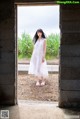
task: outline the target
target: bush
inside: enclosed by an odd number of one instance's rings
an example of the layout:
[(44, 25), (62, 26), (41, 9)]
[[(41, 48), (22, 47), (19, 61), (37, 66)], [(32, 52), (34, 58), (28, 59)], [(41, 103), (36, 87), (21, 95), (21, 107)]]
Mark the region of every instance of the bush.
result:
[(22, 58), (25, 57), (30, 58), (32, 53), (33, 47), (33, 43), (31, 38), (30, 35), (23, 33), (21, 37), (22, 38), (18, 38), (18, 56)]
[(58, 56), (60, 43), (60, 38), (59, 34), (55, 34), (51, 33), (47, 38), (47, 45), (46, 54), (49, 58), (49, 56), (56, 57)]

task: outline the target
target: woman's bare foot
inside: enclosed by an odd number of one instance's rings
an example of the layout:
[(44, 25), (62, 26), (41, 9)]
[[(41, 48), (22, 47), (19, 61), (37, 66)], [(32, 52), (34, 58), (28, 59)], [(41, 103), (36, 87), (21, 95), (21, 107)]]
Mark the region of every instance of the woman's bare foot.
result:
[(47, 83), (45, 83), (45, 80), (42, 76), (41, 79), (41, 86), (43, 86)]
[(36, 86), (40, 86), (41, 78), (42, 77), (37, 77), (37, 79)]
[(36, 83), (36, 86), (40, 86), (40, 82), (38, 80)]
[(41, 84), (41, 86), (44, 86), (46, 84), (45, 81), (42, 81)]

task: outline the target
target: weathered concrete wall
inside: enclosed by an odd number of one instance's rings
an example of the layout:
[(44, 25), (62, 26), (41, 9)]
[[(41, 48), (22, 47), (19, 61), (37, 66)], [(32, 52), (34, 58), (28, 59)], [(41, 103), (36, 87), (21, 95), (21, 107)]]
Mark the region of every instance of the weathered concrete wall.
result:
[(61, 5), (60, 8), (60, 24), (61, 34), (61, 38), (60, 55), (60, 67), (59, 84), (59, 91), (60, 89), (59, 96), (59, 106), (62, 107), (63, 107), (80, 106), (80, 5)]
[(16, 88), (15, 81), (16, 77), (15, 70), (15, 37), (14, 39), (15, 35), (14, 36), (15, 32), (15, 28), (14, 15), (14, 4), (13, 0), (4, 2), (0, 2), (0, 104), (15, 104), (15, 100), (16, 94), (15, 90)]

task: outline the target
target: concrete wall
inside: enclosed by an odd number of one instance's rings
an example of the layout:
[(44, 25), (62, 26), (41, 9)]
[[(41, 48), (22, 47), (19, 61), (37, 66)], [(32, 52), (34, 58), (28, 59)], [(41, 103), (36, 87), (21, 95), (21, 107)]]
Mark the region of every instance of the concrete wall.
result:
[(61, 5), (60, 8), (60, 24), (61, 34), (61, 38), (60, 55), (60, 67), (59, 84), (59, 105), (62, 107), (68, 107), (75, 106), (73, 107), (78, 106), (76, 107), (80, 106), (80, 5)]
[(0, 3), (0, 104), (15, 104), (16, 92), (15, 93), (16, 87), (16, 80), (15, 65), (16, 62), (15, 57), (15, 50), (16, 52), (15, 45), (15, 28), (14, 13), (14, 1), (12, 0), (11, 1), (1, 2)]

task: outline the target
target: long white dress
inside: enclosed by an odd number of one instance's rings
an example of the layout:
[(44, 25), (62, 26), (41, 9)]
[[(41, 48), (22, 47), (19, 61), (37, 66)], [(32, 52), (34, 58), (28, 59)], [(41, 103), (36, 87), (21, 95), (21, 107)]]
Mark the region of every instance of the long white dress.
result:
[(47, 78), (48, 76), (48, 71), (46, 59), (44, 60), (46, 61), (42, 62), (43, 52), (43, 46), (44, 40), (47, 40), (44, 38), (42, 38), (38, 40), (37, 41), (34, 46), (33, 52), (31, 58), (29, 67), (28, 74), (35, 74), (33, 75), (40, 77), (38, 76), (43, 76), (43, 78)]

